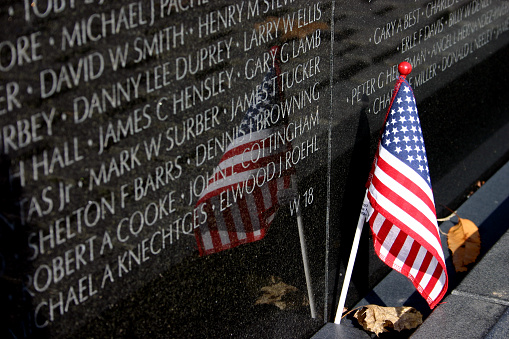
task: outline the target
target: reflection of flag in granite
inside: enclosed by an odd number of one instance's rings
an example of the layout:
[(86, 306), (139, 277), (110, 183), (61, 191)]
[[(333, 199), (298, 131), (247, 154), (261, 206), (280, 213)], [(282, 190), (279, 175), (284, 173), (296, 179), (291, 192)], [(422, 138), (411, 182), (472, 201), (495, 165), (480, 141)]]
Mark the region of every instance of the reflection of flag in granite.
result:
[(408, 277), (432, 308), (441, 300), (447, 290), (448, 278), (437, 224), (435, 208), (421, 128), (413, 92), (407, 81), (401, 76), (397, 83), (385, 125), (368, 184), (368, 195), (369, 201), (368, 218), (373, 233), (375, 252), (389, 266)]
[(290, 171), (284, 171), (285, 153), (290, 145), (278, 138), (278, 126), (283, 125), (279, 122), (276, 126), (268, 124), (264, 117), (266, 110), (270, 111), (273, 105), (281, 101), (281, 95), (277, 83), (277, 65), (269, 70), (256, 92), (258, 98), (249, 107), (239, 127), (237, 135), (227, 148), (207, 187), (201, 195), (196, 206), (204, 204), (203, 209), (207, 215), (207, 220), (194, 230), (200, 255), (211, 254), (243, 244), (259, 240), (263, 238), (279, 206), (278, 192), (290, 187)]

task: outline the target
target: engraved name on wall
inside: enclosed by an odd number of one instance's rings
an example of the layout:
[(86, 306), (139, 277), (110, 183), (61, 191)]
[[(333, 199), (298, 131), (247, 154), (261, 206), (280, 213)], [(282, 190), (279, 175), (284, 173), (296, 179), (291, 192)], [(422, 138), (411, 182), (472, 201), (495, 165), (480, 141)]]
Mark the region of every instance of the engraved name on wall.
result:
[[(231, 143), (238, 137), (241, 124), (249, 107), (259, 105), (271, 94), (260, 90), (263, 78), (279, 62), (281, 72), (269, 79), (274, 90), (283, 91), (275, 102), (257, 118), (252, 130), (262, 130), (267, 124), (281, 126), (278, 131), (255, 143), (241, 164), (257, 163), (266, 145), (292, 144), (278, 159), (259, 167), (263, 173), (246, 179), (245, 183), (220, 195), (218, 209), (226, 208), (239, 195), (250, 195), (253, 187), (278, 178), (275, 172), (304, 169), (309, 173), (327, 153), (327, 145), (320, 138), (327, 126), (330, 45), (327, 6), (323, 2), (249, 0), (223, 4), (205, 0), (183, 1), (158, 0), (123, 2), (100, 0), (63, 0), (25, 1), (1, 7), (3, 37), (0, 42), (0, 150), (7, 167), (3, 195), (8, 202), (2, 210), (2, 239), (21, 239), (15, 251), (3, 251), (2, 275), (15, 279), (12, 303), (29, 298), (33, 306), (24, 316), (28, 324), (12, 324), (12, 333), (56, 325), (73, 312), (80, 321), (85, 319), (87, 305), (105, 307), (187, 257), (197, 255), (194, 230), (207, 220), (206, 204), (195, 205), (214, 178), (215, 168)], [(306, 201), (312, 203), (312, 188), (306, 188)]]

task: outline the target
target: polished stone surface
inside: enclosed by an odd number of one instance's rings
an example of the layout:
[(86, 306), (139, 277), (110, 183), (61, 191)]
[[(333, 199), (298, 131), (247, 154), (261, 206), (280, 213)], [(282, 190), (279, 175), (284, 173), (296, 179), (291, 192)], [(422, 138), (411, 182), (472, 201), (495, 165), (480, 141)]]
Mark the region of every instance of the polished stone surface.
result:
[[(509, 39), (506, 16), (506, 1), (494, 0), (472, 9), (477, 2), (397, 1), (265, 1), (73, 0), (31, 1), (3, 2), (0, 6), (0, 275), (1, 337), (209, 337), (308, 338), (332, 319), (372, 159), (397, 74), (397, 65), (407, 58), (415, 68), (409, 76), (417, 101), (439, 216), (463, 203), (476, 181), (488, 178), (509, 159), (508, 71)], [(273, 138), (249, 146), (252, 153), (241, 152), (242, 164), (231, 171), (244, 170), (245, 160), (256, 168), (259, 187), (275, 167), (294, 175), (297, 187), (245, 194), (250, 203), (233, 203), (237, 196), (233, 190), (214, 196), (204, 213), (198, 202), (250, 106), (265, 107), (268, 100), (271, 106), (255, 124), (283, 129), (285, 152), (277, 159), (259, 161), (260, 152)], [(390, 270), (375, 256), (367, 228), (362, 238), (347, 304), (351, 308), (364, 297), (369, 302), (403, 303), (418, 300), (401, 278), (392, 276), (373, 289)], [(200, 257), (203, 215), (226, 229), (213, 235), (215, 243), (227, 245), (226, 232), (242, 239), (233, 229), (251, 227), (250, 221), (273, 220), (263, 239)], [(282, 75), (283, 91), (270, 100), (261, 84), (275, 63), (269, 48), (279, 45)], [(294, 199), (300, 199), (310, 283), (306, 281)], [(480, 226), (486, 251), (506, 231), (484, 223)], [(496, 212), (489, 214), (495, 224), (509, 204), (502, 199)], [(317, 310), (312, 319), (308, 286)], [(398, 293), (390, 293), (383, 285), (398, 286)], [(246, 220), (255, 207), (261, 216)], [(229, 167), (217, 175), (226, 177)]]

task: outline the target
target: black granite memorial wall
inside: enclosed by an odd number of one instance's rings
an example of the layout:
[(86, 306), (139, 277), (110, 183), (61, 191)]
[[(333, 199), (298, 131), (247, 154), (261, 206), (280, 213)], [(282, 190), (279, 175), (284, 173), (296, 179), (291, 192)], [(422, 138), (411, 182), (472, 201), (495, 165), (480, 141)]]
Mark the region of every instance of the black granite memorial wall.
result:
[[(439, 216), (465, 199), (476, 181), (486, 178), (509, 158), (507, 98), (509, 6), (508, 1), (328, 1), (252, 0), (238, 1), (174, 0), (121, 1), (91, 0), (3, 1), (0, 7), (0, 153), (1, 189), (0, 220), (0, 277), (2, 293), (2, 337), (140, 337), (183, 338), (206, 337), (307, 338), (332, 319), (374, 151), (397, 76), (397, 63), (407, 59), (414, 68), (409, 78), (417, 100)], [(386, 274), (388, 269), (375, 257), (368, 234), (363, 238), (347, 304), (352, 305)]]

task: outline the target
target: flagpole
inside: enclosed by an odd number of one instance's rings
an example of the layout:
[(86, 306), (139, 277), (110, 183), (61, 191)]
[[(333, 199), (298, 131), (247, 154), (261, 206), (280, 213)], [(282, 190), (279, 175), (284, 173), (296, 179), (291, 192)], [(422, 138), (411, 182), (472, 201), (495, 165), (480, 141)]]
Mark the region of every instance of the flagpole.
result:
[[(303, 222), (301, 213), (300, 206), (296, 206), (297, 223), (298, 227), (299, 236), (304, 269), (308, 296), (310, 307), (311, 316), (313, 319), (316, 318), (316, 310), (313, 291), (312, 290), (312, 285), (311, 281), (307, 251), (305, 240)], [(297, 184), (294, 176), (292, 174), (291, 178), (293, 189), (298, 192), (297, 188)]]
[(345, 276), (336, 313), (335, 320), (335, 324), (340, 324), (348, 290), (350, 283), (352, 273), (361, 236), (367, 213), (368, 200), (367, 195), (367, 188), (358, 221), (357, 227), (352, 246)]

